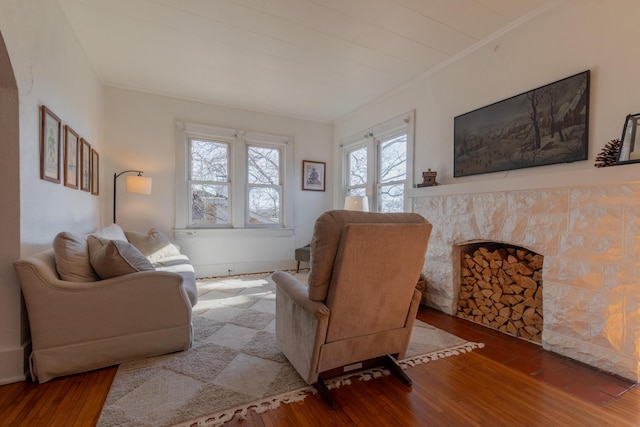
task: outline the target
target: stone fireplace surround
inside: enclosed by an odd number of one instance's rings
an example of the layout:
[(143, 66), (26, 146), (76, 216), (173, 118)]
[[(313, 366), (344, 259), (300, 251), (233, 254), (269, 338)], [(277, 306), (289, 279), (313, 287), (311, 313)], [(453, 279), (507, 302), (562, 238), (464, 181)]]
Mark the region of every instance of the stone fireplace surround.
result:
[(623, 165), (600, 169), (595, 168), (563, 173), (451, 184), (410, 190), (414, 212), (421, 214), (434, 225), (426, 256), (425, 273), (427, 279), (426, 304), (451, 315), (455, 315), (459, 284), (459, 260), (454, 246), (481, 240), (501, 242), (527, 248), (544, 256), (543, 278), (544, 326), (542, 337), (543, 348), (638, 382), (640, 374), (640, 165)]

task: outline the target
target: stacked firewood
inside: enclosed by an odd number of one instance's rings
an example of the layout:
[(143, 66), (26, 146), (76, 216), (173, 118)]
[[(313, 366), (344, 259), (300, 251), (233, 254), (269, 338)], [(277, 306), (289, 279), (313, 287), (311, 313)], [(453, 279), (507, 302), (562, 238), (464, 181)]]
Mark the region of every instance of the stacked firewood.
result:
[(485, 325), (508, 334), (540, 343), (543, 325), (542, 286), (542, 269), (543, 257), (530, 251), (515, 247), (503, 246), (492, 251), (485, 247), (480, 247), (461, 256), (461, 284), (458, 299), (458, 307), (457, 316)]

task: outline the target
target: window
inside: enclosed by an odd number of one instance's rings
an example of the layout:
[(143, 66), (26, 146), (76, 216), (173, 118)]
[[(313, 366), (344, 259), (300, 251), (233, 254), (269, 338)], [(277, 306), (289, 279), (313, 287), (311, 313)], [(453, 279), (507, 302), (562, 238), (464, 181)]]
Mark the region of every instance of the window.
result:
[(378, 145), (378, 193), (378, 206), (380, 212), (404, 212), (405, 190), (405, 186), (407, 179), (407, 133), (404, 131), (399, 134), (378, 142)]
[(254, 146), (248, 146), (248, 165), (247, 172), (248, 194), (248, 224), (273, 225), (280, 224), (282, 192), (281, 175), (282, 166), (281, 163), (281, 150), (277, 148)]
[(230, 202), (229, 161), (229, 143), (193, 138), (189, 138), (189, 157), (190, 161), (189, 174), (189, 193), (191, 197), (190, 210), (191, 224), (198, 225), (230, 225)]
[(284, 200), (288, 198), (287, 175), (292, 169), (291, 150), (287, 149), (289, 138), (254, 132), (218, 128), (178, 122), (177, 128), (176, 219), (176, 228), (261, 228), (286, 227), (292, 216)]
[(352, 195), (368, 196), (370, 209), (380, 212), (402, 212), (408, 210), (408, 204), (405, 196), (411, 173), (411, 155), (413, 151), (413, 121), (414, 117), (413, 113), (394, 119), (368, 130), (361, 136), (349, 138), (341, 143), (343, 154), (345, 183), (344, 188), (345, 196)]

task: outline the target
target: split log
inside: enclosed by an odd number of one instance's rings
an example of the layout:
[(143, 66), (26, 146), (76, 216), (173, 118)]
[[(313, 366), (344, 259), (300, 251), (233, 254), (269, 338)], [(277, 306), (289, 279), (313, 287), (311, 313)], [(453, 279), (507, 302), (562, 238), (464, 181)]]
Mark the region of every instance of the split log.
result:
[(543, 257), (530, 251), (506, 246), (494, 249), (482, 246), (469, 253), (461, 254), (461, 284), (458, 296), (458, 316), (462, 317), (512, 335), (540, 343), (543, 323), (542, 294), (542, 275)]

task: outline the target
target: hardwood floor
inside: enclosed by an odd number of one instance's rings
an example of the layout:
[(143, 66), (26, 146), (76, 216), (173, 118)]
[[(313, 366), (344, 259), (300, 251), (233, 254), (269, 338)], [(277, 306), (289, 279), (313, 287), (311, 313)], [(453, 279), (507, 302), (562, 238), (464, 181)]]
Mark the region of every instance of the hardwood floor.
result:
[[(366, 382), (354, 381), (352, 385), (333, 390), (340, 408), (332, 411), (317, 395), (309, 396), (302, 402), (287, 404), (261, 414), (249, 413), (245, 419), (234, 419), (228, 425), (237, 427), (274, 426), (444, 426), (640, 426), (640, 388), (629, 382), (542, 350), (537, 346), (427, 308), (421, 308), (418, 318), (464, 338), (485, 343), (486, 348), (409, 368), (406, 372), (413, 379), (413, 388), (407, 388), (396, 378), (391, 376)], [(24, 382), (0, 386), (0, 426), (94, 426), (117, 368), (113, 367), (93, 372), (57, 379), (41, 385)]]

